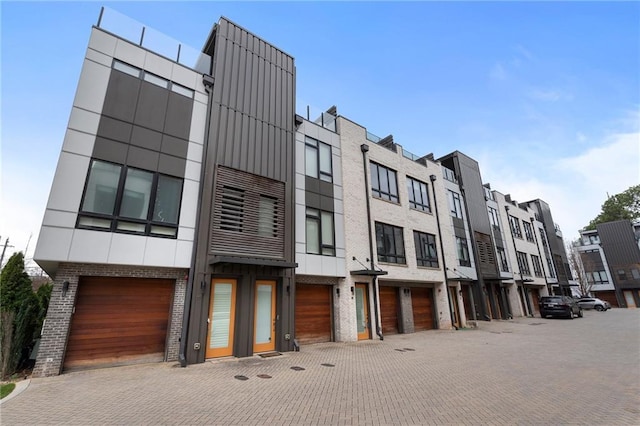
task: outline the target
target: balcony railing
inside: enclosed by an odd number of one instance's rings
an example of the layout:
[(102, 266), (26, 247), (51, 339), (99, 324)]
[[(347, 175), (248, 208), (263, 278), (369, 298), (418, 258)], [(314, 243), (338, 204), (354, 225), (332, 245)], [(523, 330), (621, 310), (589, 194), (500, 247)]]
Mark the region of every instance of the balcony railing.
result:
[(158, 31), (144, 25), (127, 16), (106, 7), (102, 7), (98, 21), (97, 27), (102, 29), (155, 53), (165, 57), (170, 60), (174, 61), (203, 74), (211, 75), (211, 70), (212, 60), (210, 56), (198, 50), (183, 44)]

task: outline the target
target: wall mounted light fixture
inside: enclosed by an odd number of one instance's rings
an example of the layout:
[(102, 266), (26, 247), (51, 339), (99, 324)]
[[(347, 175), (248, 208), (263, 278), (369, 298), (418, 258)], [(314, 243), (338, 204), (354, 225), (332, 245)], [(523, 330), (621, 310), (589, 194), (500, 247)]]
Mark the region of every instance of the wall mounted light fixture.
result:
[(338, 287), (336, 287), (336, 294), (339, 298), (340, 294), (340, 288)]
[(70, 281), (64, 281), (62, 287), (62, 297), (65, 297), (69, 288), (70, 283), (68, 282)]

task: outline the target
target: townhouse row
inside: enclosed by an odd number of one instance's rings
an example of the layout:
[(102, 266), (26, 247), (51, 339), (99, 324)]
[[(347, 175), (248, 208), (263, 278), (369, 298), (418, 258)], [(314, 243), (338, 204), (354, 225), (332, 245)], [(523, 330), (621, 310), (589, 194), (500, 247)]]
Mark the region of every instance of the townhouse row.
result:
[(331, 108), (315, 120), (295, 114), (295, 64), (291, 56), (223, 17), (213, 28), (201, 52), (177, 44), (174, 51), (152, 49), (154, 33), (134, 22), (128, 23), (128, 34), (138, 34), (134, 41), (119, 35), (109, 20), (122, 17), (104, 8), (97, 25), (93, 26), (34, 257), (55, 282), (36, 361), (34, 376), (49, 376), (76, 369), (156, 361), (178, 361), (184, 366), (215, 358), (294, 350), (310, 343), (384, 338), (388, 334), (467, 327), (474, 321), (536, 315), (540, 295), (568, 292), (570, 274), (562, 237), (544, 200), (519, 203), (482, 182), (478, 163), (458, 150), (441, 157), (411, 155), (389, 136), (381, 139)]

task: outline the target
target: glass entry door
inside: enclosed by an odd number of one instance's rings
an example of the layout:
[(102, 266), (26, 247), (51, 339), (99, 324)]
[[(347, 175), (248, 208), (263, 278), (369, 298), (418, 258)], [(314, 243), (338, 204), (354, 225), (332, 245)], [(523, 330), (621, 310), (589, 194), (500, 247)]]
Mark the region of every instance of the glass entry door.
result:
[(208, 324), (207, 344), (206, 353), (207, 358), (230, 356), (233, 354), (233, 346), (236, 296), (236, 281), (232, 279), (213, 279), (212, 284)]
[(367, 284), (356, 284), (355, 294), (356, 302), (357, 330), (358, 340), (365, 340), (370, 338), (369, 327), (369, 315), (368, 311), (367, 288)]
[(275, 329), (276, 307), (276, 281), (256, 281), (255, 311), (254, 342), (254, 353), (273, 351), (275, 350)]

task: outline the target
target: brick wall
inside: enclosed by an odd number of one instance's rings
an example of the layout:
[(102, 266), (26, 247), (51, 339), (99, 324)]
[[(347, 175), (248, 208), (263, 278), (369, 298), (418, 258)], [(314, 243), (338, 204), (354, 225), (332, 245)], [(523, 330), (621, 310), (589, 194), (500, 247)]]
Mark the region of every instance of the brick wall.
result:
[[(61, 373), (67, 340), (78, 287), (78, 283), (81, 276), (95, 276), (171, 279), (176, 281), (167, 341), (165, 361), (176, 361), (179, 353), (179, 340), (181, 333), (188, 270), (176, 268), (160, 268), (118, 265), (67, 263), (61, 263), (56, 274), (49, 307), (43, 329), (42, 336), (34, 370), (33, 377), (55, 376)], [(70, 282), (66, 294), (63, 295), (63, 284), (66, 281)]]

